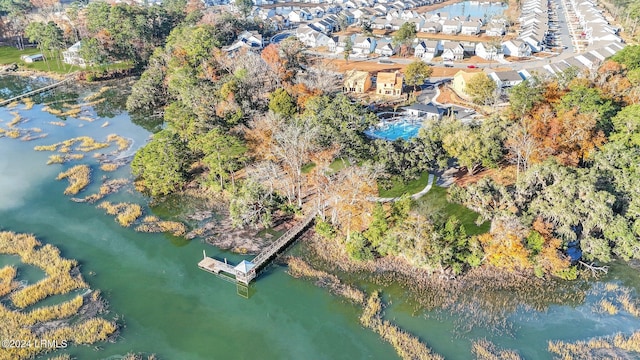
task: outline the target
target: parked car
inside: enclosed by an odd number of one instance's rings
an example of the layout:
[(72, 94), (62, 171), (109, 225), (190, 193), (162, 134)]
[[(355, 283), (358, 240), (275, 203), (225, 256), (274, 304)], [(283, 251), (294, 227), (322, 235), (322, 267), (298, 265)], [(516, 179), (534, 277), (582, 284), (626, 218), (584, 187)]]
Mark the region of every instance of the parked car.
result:
[(473, 69), (478, 67), (475, 65), (468, 65), (467, 68)]

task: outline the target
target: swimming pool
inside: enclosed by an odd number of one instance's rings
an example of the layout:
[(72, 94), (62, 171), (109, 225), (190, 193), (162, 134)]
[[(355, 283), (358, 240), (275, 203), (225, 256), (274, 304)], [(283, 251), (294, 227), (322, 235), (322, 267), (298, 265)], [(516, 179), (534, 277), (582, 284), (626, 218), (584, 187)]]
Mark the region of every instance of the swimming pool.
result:
[(406, 140), (417, 136), (422, 124), (419, 122), (404, 120), (400, 120), (388, 123), (383, 123), (382, 125), (366, 130), (365, 134), (373, 138), (393, 141), (400, 138)]

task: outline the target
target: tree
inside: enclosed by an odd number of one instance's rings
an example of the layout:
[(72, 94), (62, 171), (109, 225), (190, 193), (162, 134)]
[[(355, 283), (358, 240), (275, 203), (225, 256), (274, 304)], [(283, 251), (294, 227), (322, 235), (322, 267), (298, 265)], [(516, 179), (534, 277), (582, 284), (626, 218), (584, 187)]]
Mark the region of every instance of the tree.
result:
[(475, 126), (463, 125), (456, 121), (452, 126), (445, 134), (442, 139), (443, 147), (449, 155), (456, 158), (461, 166), (466, 167), (469, 174), (474, 174), (476, 170), (482, 166), (488, 167), (495, 166), (502, 156), (501, 129), (493, 122), (487, 120), (480, 126)]
[(405, 22), (393, 36), (392, 41), (394, 45), (399, 45), (403, 47), (403, 48), (407, 48), (415, 38), (417, 34), (417, 31), (415, 23), (409, 22)]
[(141, 149), (137, 151), (131, 164), (132, 173), (142, 180), (142, 184), (147, 191), (153, 196), (159, 196), (166, 195), (174, 191), (179, 187), (183, 185), (186, 180), (186, 149), (183, 144), (176, 135), (167, 130), (163, 130), (154, 135), (153, 139)]
[(353, 42), (350, 37), (346, 39), (344, 48), (343, 57), (344, 55), (344, 59), (348, 64), (349, 57), (353, 49)]
[(427, 78), (431, 76), (432, 68), (422, 61), (418, 60), (411, 63), (405, 68), (404, 75), (404, 80), (407, 85), (414, 86), (414, 91), (416, 90), (417, 86), (422, 85)]
[(361, 24), (361, 30), (364, 36), (368, 36), (369, 37), (373, 36), (373, 33), (371, 23), (370, 21), (362, 21)]
[(538, 79), (534, 78), (530, 78), (517, 85), (512, 87), (508, 92), (509, 102), (511, 112), (515, 118), (520, 118), (527, 114), (533, 107), (536, 103), (542, 100), (542, 85)]
[(191, 150), (201, 153), (202, 161), (207, 167), (210, 173), (209, 178), (216, 177), (219, 183), (220, 189), (224, 189), (224, 181), (231, 177), (231, 184), (235, 189), (235, 179), (234, 172), (238, 170), (245, 159), (246, 147), (240, 139), (232, 135), (227, 134), (223, 134), (219, 128), (215, 128), (202, 135), (197, 137), (188, 144)]
[(291, 118), (296, 112), (296, 106), (294, 100), (288, 92), (283, 88), (279, 88), (269, 95), (269, 109), (275, 113), (283, 116), (287, 118)]
[(636, 45), (634, 46), (627, 46), (623, 49), (615, 54), (611, 59), (626, 66), (628, 70), (634, 70), (640, 68), (640, 46)]
[(640, 147), (640, 104), (633, 104), (624, 108), (612, 118), (612, 122), (614, 131), (610, 136), (610, 141), (618, 142), (630, 147)]
[(59, 61), (59, 56), (58, 52), (64, 47), (64, 39), (62, 30), (53, 22), (51, 21), (46, 24), (37, 22), (30, 23), (25, 30), (25, 35), (33, 42), (37, 42), (40, 49), (44, 54), (46, 50), (51, 54)]
[(496, 83), (483, 72), (480, 72), (473, 76), (468, 82), (465, 87), (465, 92), (471, 96), (473, 102), (477, 104), (486, 105), (491, 104), (495, 97), (495, 93), (497, 89)]
[(252, 8), (253, 8), (254, 4), (253, 0), (235, 0), (235, 5), (237, 9), (238, 9), (245, 19), (246, 19), (251, 12)]

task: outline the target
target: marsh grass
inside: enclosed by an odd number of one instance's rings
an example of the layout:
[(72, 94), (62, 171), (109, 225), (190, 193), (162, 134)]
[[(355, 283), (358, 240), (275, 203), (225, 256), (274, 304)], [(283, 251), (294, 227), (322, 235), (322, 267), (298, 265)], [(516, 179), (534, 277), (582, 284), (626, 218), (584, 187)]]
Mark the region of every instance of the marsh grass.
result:
[(170, 233), (175, 236), (181, 236), (185, 235), (187, 231), (187, 227), (183, 223), (174, 221), (167, 221), (161, 220), (154, 216), (148, 216), (143, 219), (141, 224), (134, 229), (139, 232), (158, 233)]
[(373, 292), (366, 302), (364, 306), (360, 321), (362, 325), (375, 331), (384, 340), (391, 344), (402, 359), (409, 360), (417, 359), (432, 360), (444, 360), (442, 356), (433, 352), (429, 347), (420, 341), (420, 339), (404, 331), (397, 326), (382, 318), (383, 306), (379, 296), (378, 292)]
[(522, 358), (519, 354), (514, 351), (510, 350), (501, 350), (497, 348), (495, 344), (485, 339), (480, 339), (472, 342), (472, 352), (477, 360), (522, 360)]
[(93, 203), (111, 194), (117, 192), (121, 188), (128, 184), (130, 180), (124, 179), (109, 179), (104, 182), (100, 187), (98, 193), (92, 194), (88, 196), (83, 199), (75, 199), (76, 201), (81, 202), (86, 202)]
[(122, 151), (126, 150), (130, 147), (131, 143), (131, 141), (123, 137), (116, 134), (111, 134), (107, 136), (107, 142), (114, 143), (117, 145), (118, 151)]
[(84, 154), (67, 154), (63, 155), (53, 154), (54, 155), (50, 155), (48, 160), (46, 164), (48, 165), (53, 164), (61, 164), (70, 161), (75, 160), (79, 160), (84, 158)]
[(53, 125), (61, 127), (65, 127), (66, 125), (66, 123), (61, 121), (52, 121), (48, 122), (52, 125)]
[(35, 103), (34, 102), (30, 97), (25, 97), (27, 98), (23, 98), (22, 100), (24, 104), (23, 110), (31, 110), (33, 107)]
[(289, 268), (288, 273), (295, 278), (302, 277), (314, 280), (317, 286), (327, 288), (333, 293), (346, 298), (362, 307), (362, 313), (360, 317), (361, 324), (377, 333), (381, 339), (388, 342), (393, 346), (400, 358), (407, 360), (411, 359), (438, 360), (445, 359), (434, 352), (418, 338), (404, 331), (397, 326), (383, 319), (383, 305), (378, 292), (374, 292), (368, 299), (363, 291), (345, 284), (336, 276), (314, 268), (302, 259), (290, 257), (286, 259)]
[(110, 86), (102, 86), (98, 91), (87, 96), (83, 98), (83, 101), (88, 102), (94, 101), (100, 98), (104, 93), (113, 88)]
[(119, 165), (114, 163), (104, 163), (100, 165), (100, 169), (103, 171), (107, 172), (111, 172), (117, 170), (119, 167)]
[(107, 214), (111, 215), (115, 215), (115, 219), (121, 226), (126, 227), (130, 226), (143, 214), (141, 206), (137, 204), (129, 203), (116, 203), (116, 204), (107, 201), (100, 203), (97, 207), (106, 211)]
[(294, 257), (290, 257), (286, 260), (288, 267), (288, 273), (295, 278), (304, 278), (316, 280), (315, 285), (326, 288), (331, 292), (335, 294), (346, 298), (355, 303), (363, 305), (365, 302), (366, 294), (362, 291), (354, 287), (342, 283), (338, 277), (323, 271), (315, 269), (302, 259)]
[(19, 102), (17, 101), (12, 101), (12, 102), (6, 105), (7, 110), (8, 109), (12, 109), (18, 106)]
[(9, 127), (14, 127), (19, 123), (23, 121), (23, 119), (21, 115), (17, 112), (13, 111), (9, 113), (13, 115), (13, 117), (12, 119), (8, 124)]
[(105, 121), (101, 126), (103, 128), (104, 128), (110, 125), (109, 121)]
[(616, 315), (618, 312), (618, 308), (610, 301), (606, 299), (602, 299), (598, 304), (597, 312), (601, 312), (606, 313), (610, 315)]
[(72, 147), (77, 144), (75, 150), (83, 152), (89, 152), (100, 149), (108, 147), (110, 144), (107, 142), (99, 142), (92, 138), (88, 136), (79, 136), (81, 137), (72, 138), (64, 141), (49, 145), (43, 145), (35, 146), (33, 150), (40, 151), (57, 151), (61, 153), (68, 153), (72, 151)]
[(67, 195), (73, 195), (77, 194), (87, 186), (90, 184), (90, 167), (87, 165), (77, 165), (59, 174), (56, 179), (59, 180), (67, 178), (69, 182), (69, 186), (65, 189), (64, 194)]
[(85, 116), (81, 116), (77, 119), (88, 122), (92, 122), (96, 120), (90, 117)]
[(556, 359), (571, 360), (591, 360), (612, 359), (627, 359), (636, 358), (640, 350), (640, 331), (637, 331), (628, 336), (618, 333), (612, 336), (602, 337), (579, 341), (572, 343), (560, 341), (548, 341), (548, 351), (557, 355)]

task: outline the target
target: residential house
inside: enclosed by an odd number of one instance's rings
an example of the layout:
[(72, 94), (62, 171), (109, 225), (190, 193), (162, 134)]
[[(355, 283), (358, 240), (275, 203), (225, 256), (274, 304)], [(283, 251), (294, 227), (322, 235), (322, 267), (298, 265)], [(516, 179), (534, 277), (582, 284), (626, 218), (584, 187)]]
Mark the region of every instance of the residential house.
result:
[(425, 22), (420, 30), (421, 32), (432, 33), (432, 34), (439, 33), (442, 31), (442, 26), (443, 25), (438, 22)]
[(460, 28), (461, 28), (460, 32), (464, 35), (476, 35), (480, 33), (480, 23), (471, 21), (463, 21)]
[(520, 57), (527, 57), (531, 56), (531, 48), (524, 42), (520, 40), (514, 39), (512, 40), (508, 40), (502, 43), (502, 51), (505, 56)]
[(494, 81), (499, 89), (502, 89), (514, 86), (520, 84), (523, 80), (522, 76), (517, 72), (513, 70), (508, 70), (506, 71), (492, 72), (488, 74), (490, 78)]
[(397, 96), (402, 95), (403, 83), (403, 75), (398, 71), (393, 72), (380, 72), (377, 74), (377, 78), (376, 93), (380, 95)]
[(356, 54), (363, 54), (367, 55), (373, 52), (375, 48), (375, 39), (367, 37), (361, 36), (356, 36), (353, 42), (353, 52)]
[(329, 51), (335, 53), (340, 53), (344, 52), (346, 46), (348, 41), (351, 41), (353, 45), (353, 35), (342, 35), (340, 36), (335, 36), (330, 39), (329, 40), (327, 44)]
[(343, 92), (364, 93), (368, 91), (371, 87), (372, 83), (371, 78), (369, 72), (354, 70), (350, 70), (345, 73), (343, 87)]
[(451, 41), (445, 43), (443, 46), (442, 60), (447, 61), (458, 61), (464, 59), (464, 47), (460, 43)]
[(429, 62), (443, 50), (442, 46), (439, 40), (428, 40), (422, 41), (415, 47), (414, 52), (415, 57), (421, 58), (424, 62), (425, 61)]
[(248, 31), (246, 30), (244, 31), (238, 35), (238, 40), (246, 43), (251, 47), (260, 49), (264, 47), (264, 41), (262, 35), (256, 31)]
[(78, 41), (66, 50), (62, 52), (63, 58), (63, 62), (67, 64), (76, 65), (83, 67), (85, 67), (87, 64), (84, 59), (80, 55), (81, 43), (82, 42)]
[(497, 60), (503, 58), (502, 48), (498, 46), (498, 47), (483, 43), (477, 43), (475, 52), (477, 56), (487, 60)]
[(461, 70), (457, 72), (454, 76), (451, 84), (451, 88), (460, 96), (466, 99), (469, 99), (469, 95), (466, 92), (466, 86), (469, 81), (478, 73), (472, 73)]
[(391, 56), (397, 53), (397, 47), (394, 47), (391, 42), (387, 41), (376, 41), (376, 46), (374, 50), (375, 53), (382, 56)]
[(301, 10), (296, 10), (292, 11), (288, 14), (288, 18), (290, 22), (295, 23), (299, 23), (313, 19), (313, 15), (305, 10), (303, 9), (299, 9)]
[(459, 34), (461, 30), (461, 24), (459, 21), (455, 20), (445, 20), (442, 24), (442, 33), (445, 34)]
[(497, 23), (492, 23), (488, 25), (487, 26), (486, 31), (486, 35), (489, 36), (497, 37), (505, 35), (506, 31), (504, 25)]
[(442, 117), (444, 111), (431, 103), (427, 104), (421, 104), (417, 103), (419, 104), (414, 104), (407, 107), (403, 108), (404, 112), (412, 116), (423, 117), (427, 120), (440, 120)]

